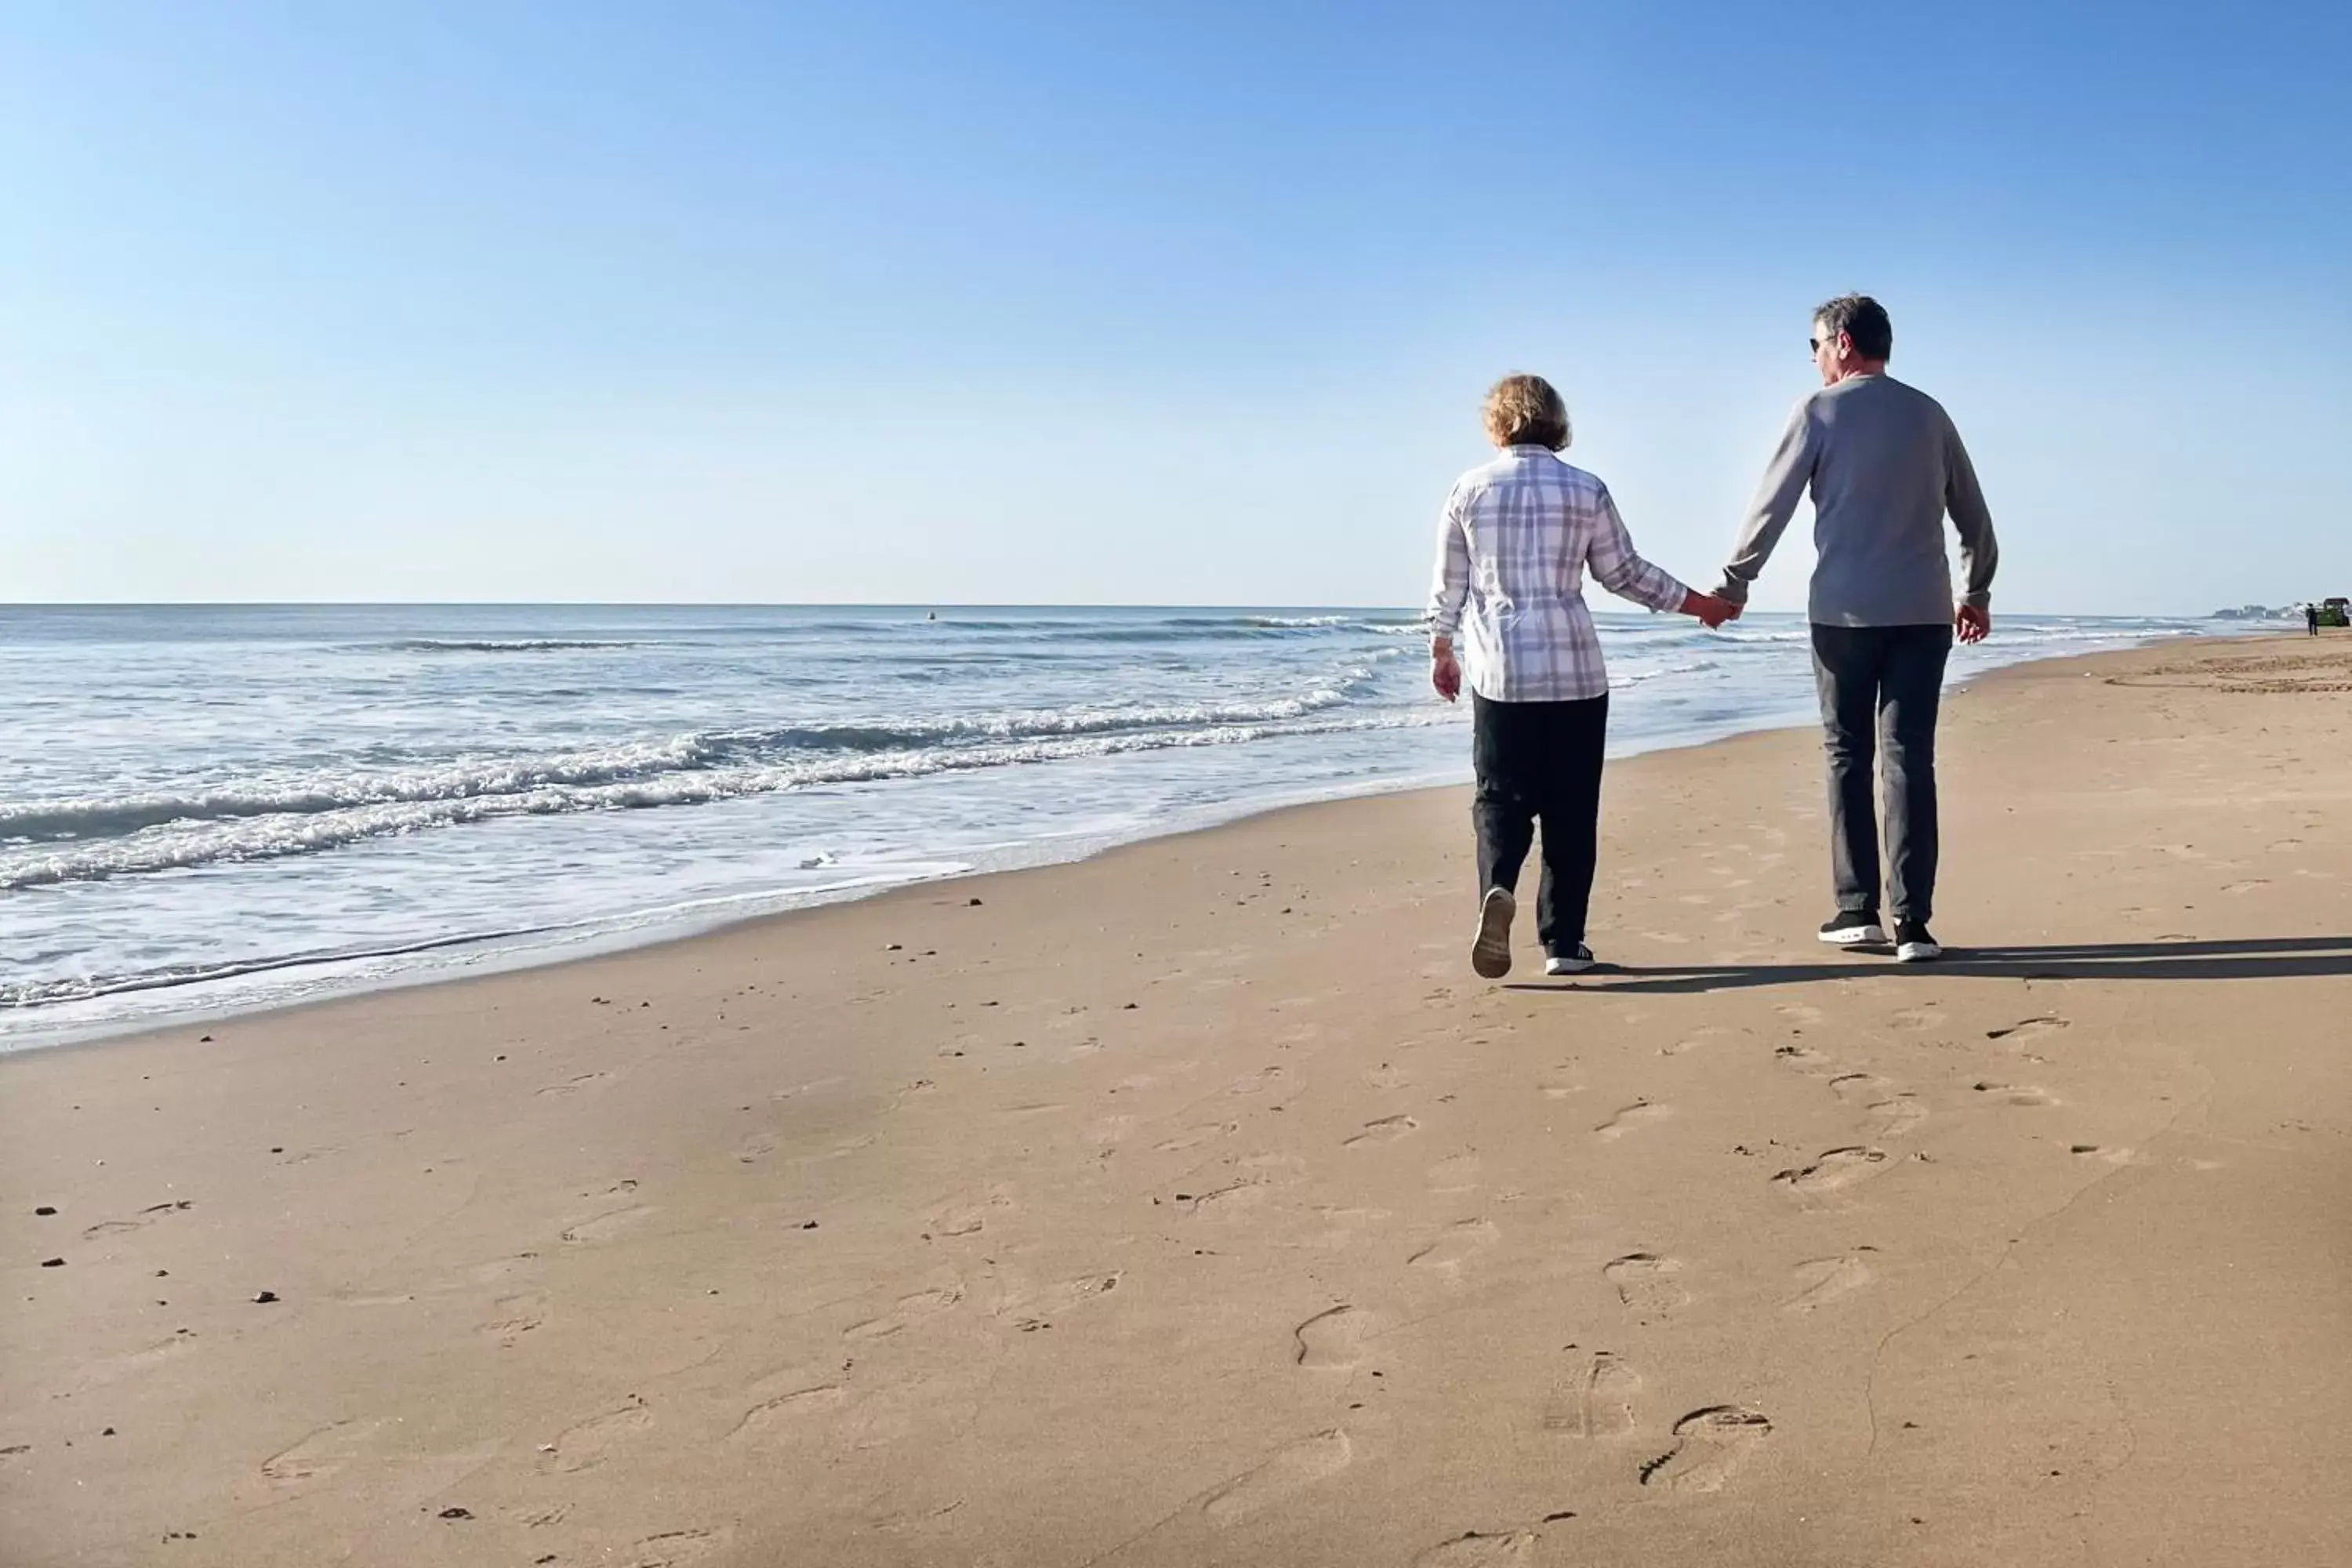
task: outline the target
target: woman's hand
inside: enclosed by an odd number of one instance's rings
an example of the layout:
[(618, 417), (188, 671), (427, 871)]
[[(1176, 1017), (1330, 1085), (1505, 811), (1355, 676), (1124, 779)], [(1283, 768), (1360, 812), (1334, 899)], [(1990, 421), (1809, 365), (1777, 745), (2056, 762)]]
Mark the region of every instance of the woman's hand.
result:
[(1433, 688), (1441, 698), (1449, 702), (1457, 700), (1461, 686), (1461, 670), (1447, 639), (1433, 639), (1431, 646), (1431, 680)]

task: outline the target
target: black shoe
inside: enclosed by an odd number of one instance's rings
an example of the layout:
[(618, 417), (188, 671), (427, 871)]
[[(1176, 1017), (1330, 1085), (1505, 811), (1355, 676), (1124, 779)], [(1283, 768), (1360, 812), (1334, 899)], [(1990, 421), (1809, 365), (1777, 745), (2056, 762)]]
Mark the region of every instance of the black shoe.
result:
[(1856, 911), (1840, 911), (1834, 918), (1819, 928), (1819, 941), (1833, 945), (1849, 946), (1886, 943), (1887, 937), (1875, 910)]
[(1899, 962), (1909, 963), (1931, 962), (1940, 958), (1944, 952), (1932, 935), (1925, 921), (1897, 921), (1895, 934), (1896, 957)]
[(1591, 970), (1597, 962), (1589, 945), (1580, 942), (1569, 949), (1550, 953), (1547, 959), (1546, 974), (1555, 976), (1576, 974)]

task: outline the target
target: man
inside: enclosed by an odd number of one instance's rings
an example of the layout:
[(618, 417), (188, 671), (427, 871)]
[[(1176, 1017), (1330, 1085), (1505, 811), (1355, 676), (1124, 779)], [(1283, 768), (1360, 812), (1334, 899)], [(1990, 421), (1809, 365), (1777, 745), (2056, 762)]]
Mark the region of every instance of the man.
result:
[(1608, 590), (1655, 610), (1679, 610), (1717, 626), (1736, 612), (1718, 599), (1692, 590), (1638, 554), (1605, 485), (1556, 456), (1571, 439), (1567, 410), (1558, 392), (1539, 376), (1513, 374), (1490, 388), (1482, 414), (1486, 433), (1500, 456), (1458, 479), (1444, 507), (1429, 616), (1433, 687), (1449, 703), (1465, 682), (1453, 641), (1464, 632), (1473, 700), (1474, 816), (1481, 908), (1471, 963), (1480, 976), (1496, 979), (1508, 973), (1516, 883), (1541, 819), (1543, 867), (1538, 896), (1538, 928), (1550, 975), (1579, 973), (1595, 962), (1583, 938), (1593, 875), (1608, 706), (1608, 679), (1597, 636), (1580, 590), (1586, 568)]
[[(1845, 295), (1816, 310), (1809, 344), (1824, 386), (1798, 405), (1765, 474), (1717, 595), (1741, 605), (1806, 491), (1811, 491), (1819, 557), (1810, 593), (1811, 632), (1827, 756), (1836, 912), (1818, 934), (1832, 945), (1882, 944), (1880, 859), (1872, 787), (1874, 752), (1883, 752), (1888, 882), (1898, 961), (1927, 962), (1942, 954), (1930, 931), (1938, 850), (1934, 750), (1940, 688), (1952, 641), (1979, 642), (1990, 631), (1990, 590), (1999, 558), (1992, 523), (1969, 458), (1948, 414), (1934, 399), (1886, 374), (1893, 332), (1885, 309), (1867, 296)], [(1958, 535), (1965, 591), (1956, 606), (1941, 525), (1948, 512)]]
[(2319, 629), (2319, 611), (2316, 604), (2306, 604), (2305, 612), (2308, 636), (2316, 637)]

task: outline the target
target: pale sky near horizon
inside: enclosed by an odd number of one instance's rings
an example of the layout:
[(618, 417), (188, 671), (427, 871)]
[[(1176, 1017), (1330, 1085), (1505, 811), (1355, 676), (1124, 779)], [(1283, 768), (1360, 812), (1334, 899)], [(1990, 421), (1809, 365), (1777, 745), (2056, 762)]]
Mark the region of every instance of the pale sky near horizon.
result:
[[(1803, 342), (1810, 306), (1849, 287), (1885, 300), (1896, 324), (1895, 373), (1942, 398), (1971, 446), (2004, 542), (1996, 611), (2174, 614), (2351, 591), (2352, 8), (2315, 5), (1533, 6), (1523, 19), (1440, 6), (316, 5), (31, 3), (0, 25), (0, 601), (331, 599), (1414, 605), (1424, 592), (1436, 507), (1455, 473), (1481, 458), (1476, 401), (1496, 374), (1539, 370), (1569, 395), (1580, 462), (1610, 482), (1644, 552), (1688, 580), (1711, 582), (1787, 409), (1813, 384)], [(1801, 514), (1755, 604), (1801, 608), (1808, 558)]]

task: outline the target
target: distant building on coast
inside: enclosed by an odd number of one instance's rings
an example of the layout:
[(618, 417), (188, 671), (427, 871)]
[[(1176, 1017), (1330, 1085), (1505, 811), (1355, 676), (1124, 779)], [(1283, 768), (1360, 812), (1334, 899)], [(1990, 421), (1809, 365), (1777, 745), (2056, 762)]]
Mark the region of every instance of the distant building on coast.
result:
[(2226, 607), (2214, 611), (2210, 618), (2230, 620), (2283, 620), (2300, 619), (2303, 614), (2301, 605), (2289, 605), (2273, 608), (2254, 605), (2234, 607)]

